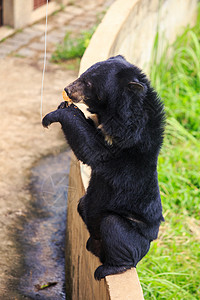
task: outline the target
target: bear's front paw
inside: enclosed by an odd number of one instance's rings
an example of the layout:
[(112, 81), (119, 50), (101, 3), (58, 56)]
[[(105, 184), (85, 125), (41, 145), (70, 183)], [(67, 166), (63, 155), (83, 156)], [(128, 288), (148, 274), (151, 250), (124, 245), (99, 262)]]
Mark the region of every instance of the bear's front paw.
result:
[[(66, 107), (66, 111), (66, 113), (69, 114), (67, 115), (72, 117), (75, 118), (73, 117), (83, 118), (85, 119), (84, 113), (75, 105), (73, 103), (69, 105)], [(65, 111), (65, 110), (63, 110), (61, 111)]]
[(42, 123), (43, 127), (48, 128), (48, 127), (51, 123), (51, 122), (48, 115), (47, 115), (42, 119)]
[(48, 128), (49, 125), (55, 122), (60, 122), (62, 118), (62, 110), (57, 110), (52, 112), (51, 112), (46, 115), (43, 119), (42, 121), (42, 125), (47, 128)]
[(57, 109), (63, 109), (67, 107), (68, 106), (66, 101), (62, 101), (64, 102), (61, 102)]

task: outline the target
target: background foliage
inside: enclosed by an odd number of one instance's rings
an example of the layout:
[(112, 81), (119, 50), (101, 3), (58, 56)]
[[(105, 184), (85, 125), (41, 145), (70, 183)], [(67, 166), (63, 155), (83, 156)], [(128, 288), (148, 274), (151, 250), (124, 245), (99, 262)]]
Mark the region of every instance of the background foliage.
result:
[(200, 299), (200, 213), (199, 209), (200, 191), (200, 145), (199, 141), (200, 137), (200, 94), (199, 94), (200, 82), (200, 13), (195, 28), (187, 28), (182, 35), (178, 37), (174, 44), (166, 49), (162, 57), (158, 59), (159, 40), (159, 36), (157, 35), (152, 56), (152, 60), (150, 76), (152, 84), (158, 92), (165, 104), (167, 115), (167, 124), (164, 144), (159, 159), (159, 165), (158, 170), (165, 222), (161, 226), (159, 239), (153, 243), (150, 252), (141, 262), (138, 266), (138, 271), (142, 285), (145, 299), (174, 299), (179, 300)]

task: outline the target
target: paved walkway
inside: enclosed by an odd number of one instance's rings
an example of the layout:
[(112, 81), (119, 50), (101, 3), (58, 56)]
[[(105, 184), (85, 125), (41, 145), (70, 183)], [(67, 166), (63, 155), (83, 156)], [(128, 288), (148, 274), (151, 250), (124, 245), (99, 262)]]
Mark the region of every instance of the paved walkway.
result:
[[(56, 154), (67, 146), (58, 123), (46, 130), (41, 126), (40, 113), (41, 84), (44, 52), (44, 39), (45, 19), (35, 24), (30, 26), (10, 37), (0, 44), (0, 99), (1, 119), (0, 134), (1, 138), (0, 149), (0, 255), (0, 299), (13, 299), (17, 300), (28, 299), (21, 295), (18, 290), (20, 277), (27, 271), (25, 265), (24, 249), (21, 249), (21, 242), (20, 237), (24, 227), (24, 223), (27, 218), (34, 202), (29, 189), (31, 169), (35, 163), (43, 157), (50, 154)], [(67, 30), (76, 34), (85, 29), (89, 28), (95, 24), (100, 13), (113, 1), (103, 1), (101, 5), (96, 6), (96, 1), (84, 0), (84, 7), (81, 0), (78, 5), (68, 6), (62, 11), (48, 18), (47, 55), (48, 59), (44, 85), (44, 113), (51, 111), (62, 101), (62, 88), (77, 78), (77, 70), (67, 70), (50, 62), (49, 59), (57, 44), (62, 41)]]
[[(76, 5), (71, 5), (67, 6), (62, 10), (56, 13), (48, 18), (47, 55), (47, 59), (50, 59), (52, 53), (55, 49), (56, 45), (62, 41), (67, 31), (77, 34), (84, 30), (86, 30), (90, 28), (96, 24), (101, 16), (101, 15), (114, 0), (102, 0), (101, 4), (97, 5), (96, 1), (83, 1), (76, 1)], [(43, 59), (44, 53), (44, 43), (45, 19), (16, 33), (11, 37), (7, 38), (4, 42), (0, 43), (0, 58), (3, 58), (9, 55), (10, 56), (26, 57), (31, 59), (32, 61), (34, 60)]]

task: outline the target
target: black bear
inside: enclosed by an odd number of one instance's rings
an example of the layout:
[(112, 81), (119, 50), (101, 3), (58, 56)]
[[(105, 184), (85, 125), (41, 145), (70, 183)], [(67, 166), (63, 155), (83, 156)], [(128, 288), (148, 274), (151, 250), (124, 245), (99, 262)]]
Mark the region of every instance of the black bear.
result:
[[(126, 61), (124, 57), (119, 55), (93, 65), (76, 80), (64, 89), (73, 103), (68, 106), (63, 101), (58, 109), (46, 115), (42, 122), (44, 127), (48, 127), (52, 122), (60, 122), (64, 133), (68, 142), (78, 159), (91, 167), (92, 171), (90, 181), (85, 196), (80, 199), (78, 206), (78, 211), (86, 225), (90, 235), (85, 247), (100, 259), (102, 265), (97, 268), (94, 275), (97, 280), (111, 274), (121, 273), (136, 265), (148, 252), (151, 241), (157, 238), (160, 224), (164, 220), (163, 216), (157, 176), (157, 159), (163, 140), (165, 120), (164, 106), (157, 94), (151, 86), (149, 81), (140, 69)], [(91, 119), (87, 119), (74, 103), (83, 102), (87, 105), (90, 112), (96, 114), (98, 118), (99, 126), (95, 125)]]

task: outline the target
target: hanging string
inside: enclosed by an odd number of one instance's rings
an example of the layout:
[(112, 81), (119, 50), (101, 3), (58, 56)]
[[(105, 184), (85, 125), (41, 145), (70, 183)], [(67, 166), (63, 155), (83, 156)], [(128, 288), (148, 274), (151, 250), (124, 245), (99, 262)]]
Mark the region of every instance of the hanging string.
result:
[(44, 59), (43, 71), (42, 78), (41, 94), (41, 102), (40, 113), (41, 119), (42, 121), (43, 109), (43, 97), (44, 83), (44, 79), (46, 64), (46, 58), (47, 50), (46, 52), (47, 44), (47, 27), (48, 23), (47, 25), (48, 17), (48, 4), (49, 0), (47, 0), (46, 5), (46, 18), (45, 33), (45, 44)]

